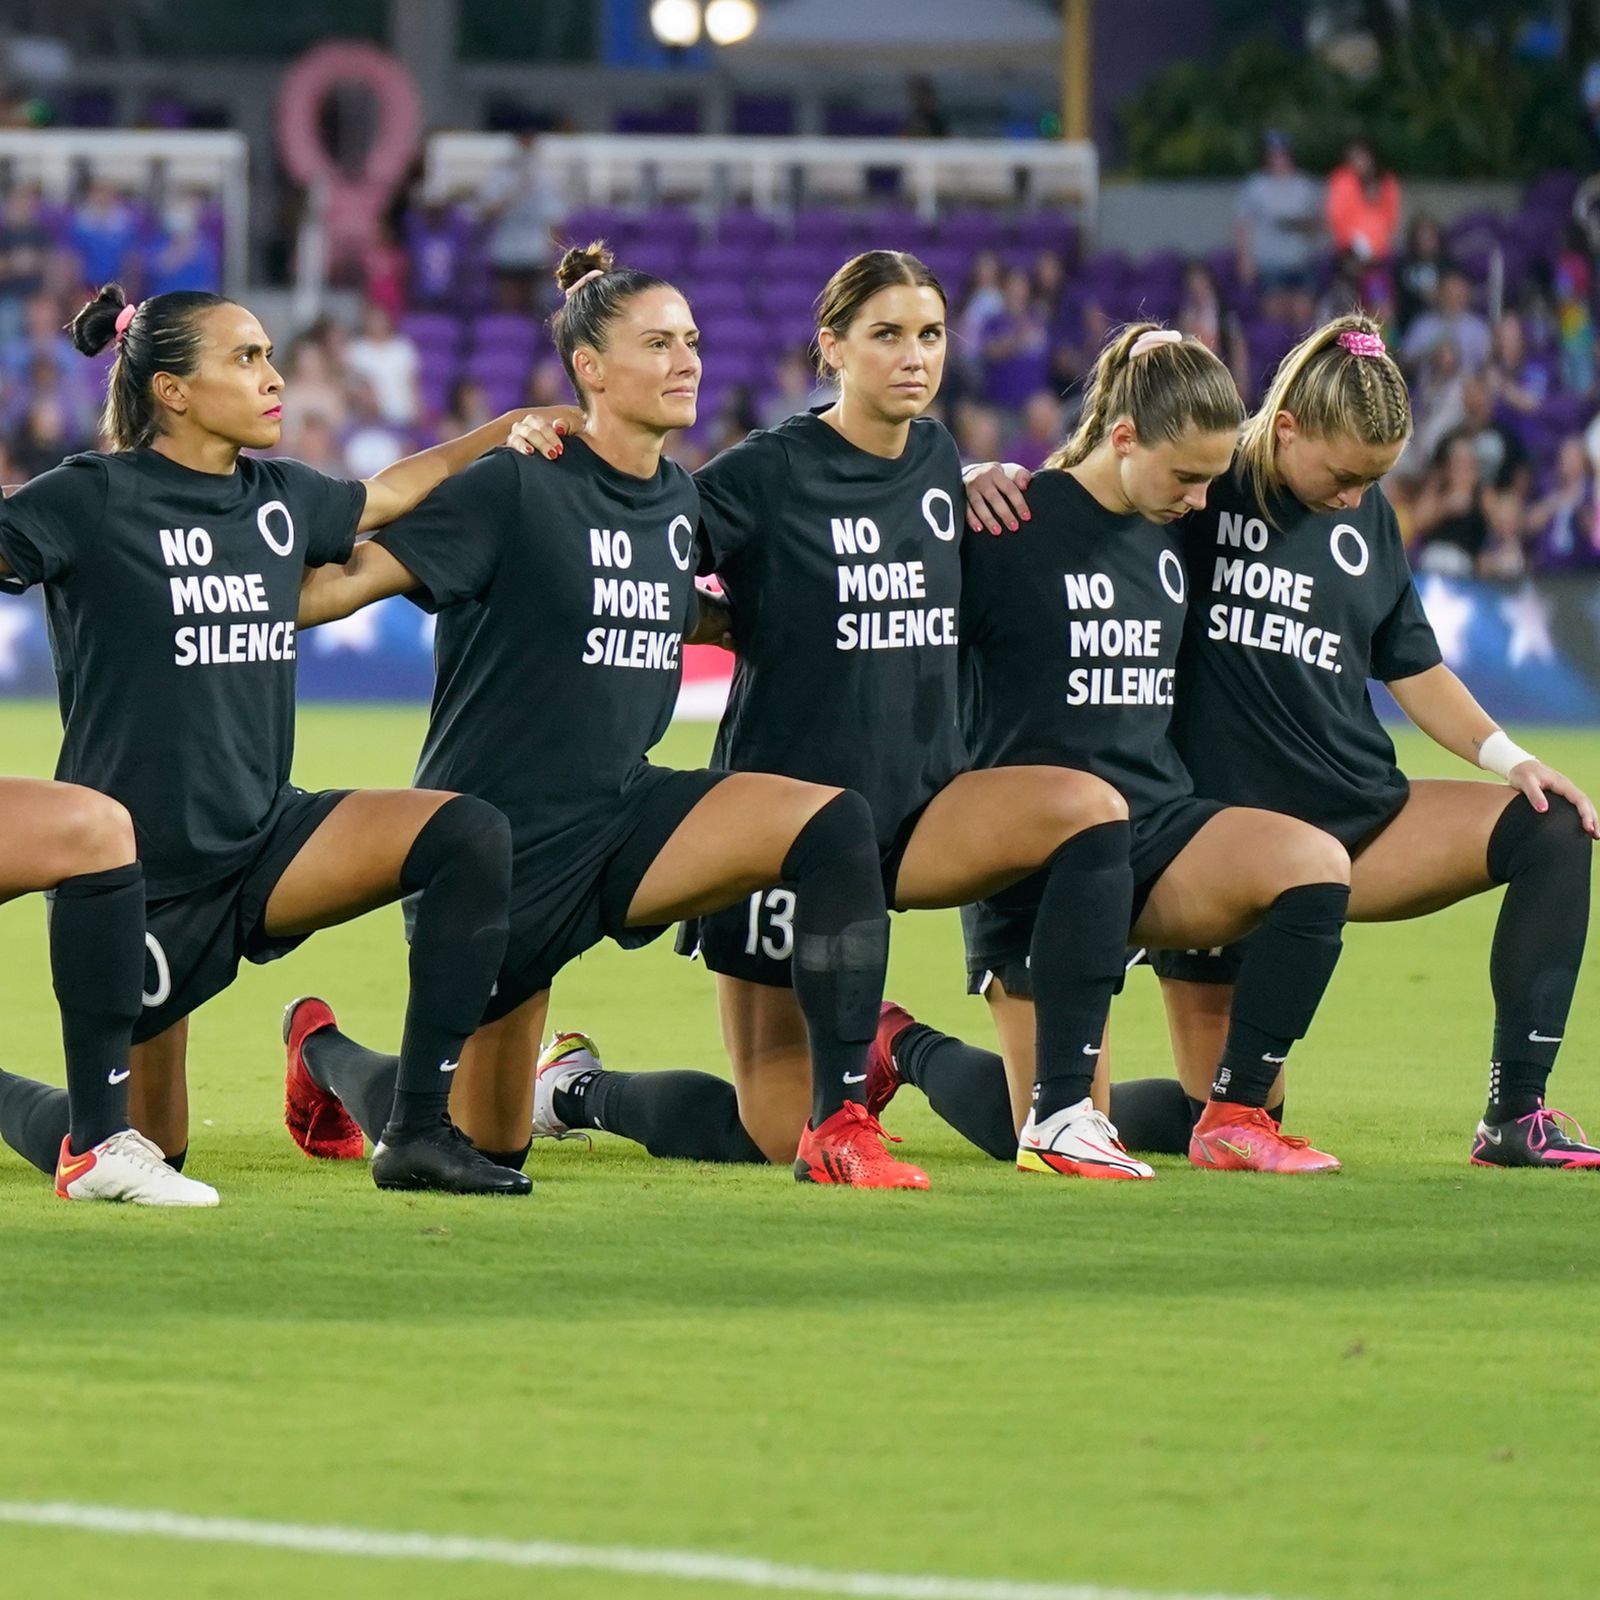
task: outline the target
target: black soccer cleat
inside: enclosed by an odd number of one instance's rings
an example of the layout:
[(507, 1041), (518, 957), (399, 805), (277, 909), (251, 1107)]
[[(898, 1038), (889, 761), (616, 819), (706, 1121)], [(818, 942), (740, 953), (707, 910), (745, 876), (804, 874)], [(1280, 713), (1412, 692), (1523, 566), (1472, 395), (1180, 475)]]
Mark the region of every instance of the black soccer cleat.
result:
[(395, 1142), (380, 1141), (371, 1160), (372, 1178), (379, 1189), (416, 1191), (425, 1190), (456, 1194), (521, 1195), (531, 1192), (532, 1182), (524, 1173), (495, 1164), (475, 1148), (446, 1116), (434, 1127)]
[(1535, 1112), (1502, 1124), (1478, 1123), (1471, 1154), (1471, 1164), (1482, 1166), (1551, 1168), (1561, 1170), (1600, 1170), (1600, 1149), (1590, 1144), (1582, 1128), (1566, 1113), (1542, 1106)]

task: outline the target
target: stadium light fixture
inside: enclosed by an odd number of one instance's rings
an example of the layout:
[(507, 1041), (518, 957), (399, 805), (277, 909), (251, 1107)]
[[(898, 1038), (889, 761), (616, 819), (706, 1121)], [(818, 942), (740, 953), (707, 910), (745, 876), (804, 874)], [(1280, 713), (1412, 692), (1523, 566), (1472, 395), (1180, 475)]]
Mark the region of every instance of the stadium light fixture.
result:
[(759, 19), (758, 9), (753, 0), (708, 0), (704, 13), (704, 21), (707, 34), (715, 45), (724, 46), (740, 43), (749, 38), (755, 30)]
[(649, 14), (651, 28), (657, 42), (672, 49), (690, 48), (699, 41), (702, 24), (702, 8), (698, 0), (653, 0)]

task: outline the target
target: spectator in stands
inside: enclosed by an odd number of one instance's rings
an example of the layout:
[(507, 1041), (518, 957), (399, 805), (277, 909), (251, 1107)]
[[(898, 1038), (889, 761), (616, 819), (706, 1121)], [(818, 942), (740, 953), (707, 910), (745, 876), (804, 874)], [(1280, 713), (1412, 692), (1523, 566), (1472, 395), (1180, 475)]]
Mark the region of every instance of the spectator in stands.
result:
[(34, 398), (29, 404), (14, 442), (13, 454), (24, 479), (36, 476), (59, 464), (64, 457), (89, 447), (94, 443), (93, 437), (75, 434), (66, 408), (57, 397)]
[(1552, 284), (1555, 302), (1555, 317), (1559, 344), (1562, 387), (1573, 393), (1586, 394), (1594, 389), (1596, 372), (1595, 352), (1596, 340), (1590, 301), (1593, 273), (1582, 230), (1574, 223), (1569, 226), (1566, 238), (1554, 264)]
[(1444, 271), (1439, 284), (1437, 308), (1422, 314), (1412, 323), (1401, 344), (1401, 355), (1414, 368), (1442, 344), (1450, 344), (1455, 349), (1462, 371), (1470, 375), (1480, 373), (1489, 363), (1492, 339), (1488, 323), (1471, 307), (1472, 288), (1469, 278), (1461, 269), (1451, 266)]
[(1257, 291), (1263, 315), (1278, 321), (1290, 320), (1290, 297), (1310, 290), (1323, 231), (1321, 195), (1316, 181), (1297, 168), (1286, 134), (1272, 128), (1265, 133), (1263, 164), (1244, 181), (1235, 210), (1235, 251), (1239, 280)]
[(46, 354), (36, 354), (20, 380), (7, 384), (4, 414), (8, 426), (19, 429), (29, 408), (36, 403), (46, 403), (58, 409), (63, 420), (63, 428), (74, 442), (74, 448), (89, 448), (93, 443), (97, 432), (100, 408), (98, 391), (81, 381), (81, 374), (75, 368), (65, 371)]
[(1347, 145), (1344, 162), (1329, 175), (1326, 197), (1327, 229), (1338, 255), (1354, 255), (1364, 262), (1387, 263), (1392, 259), (1401, 213), (1401, 192), (1396, 176), (1380, 169), (1370, 142), (1359, 137)]
[(470, 226), (456, 207), (430, 201), (408, 212), (405, 227), (409, 264), (409, 288), (411, 303), (421, 309), (453, 308), (458, 302), (466, 252), (470, 239)]
[(1523, 319), (1517, 312), (1504, 312), (1494, 327), (1487, 377), (1495, 404), (1515, 413), (1528, 416), (1537, 413), (1551, 394), (1554, 376), (1549, 362), (1531, 354), (1528, 349)]
[(0, 352), (0, 365), (9, 377), (18, 381), (31, 372), (36, 361), (43, 359), (57, 370), (62, 380), (70, 387), (76, 387), (86, 370), (83, 358), (79, 356), (62, 330), (62, 320), (57, 303), (47, 294), (37, 294), (25, 302), (22, 335)]
[(1482, 374), (1465, 377), (1461, 387), (1463, 419), (1457, 431), (1469, 441), (1478, 460), (1483, 489), (1482, 506), (1494, 537), (1504, 554), (1515, 553), (1515, 568), (1521, 568), (1521, 540), (1525, 508), (1531, 484), (1531, 471), (1527, 452), (1519, 436), (1496, 418), (1491, 387)]
[(346, 477), (346, 460), (339, 447), (337, 432), (320, 412), (305, 413), (295, 408), (287, 413), (280, 453), (292, 457), (321, 472), (338, 477)]
[(483, 220), (488, 229), (488, 260), (494, 276), (497, 300), (504, 309), (527, 310), (539, 303), (553, 248), (553, 231), (569, 209), (559, 183), (541, 155), (536, 135), (530, 130), (517, 135), (514, 149), (490, 171), (482, 185)]
[(992, 407), (971, 399), (959, 401), (953, 412), (951, 427), (963, 461), (993, 461), (1002, 459), (1002, 431), (1000, 414)]
[(1050, 326), (1034, 302), (1033, 288), (1028, 272), (1014, 268), (1004, 274), (1002, 309), (984, 324), (981, 349), (985, 368), (984, 399), (1005, 409), (1018, 409), (1034, 391), (1050, 386)]
[(293, 403), (286, 413), (289, 417), (303, 419), (314, 416), (322, 420), (336, 436), (344, 428), (348, 409), (344, 389), (325, 343), (313, 329), (296, 340), (290, 352), (285, 368), (286, 390), (293, 394)]
[(1060, 254), (1051, 248), (1040, 251), (1035, 258), (1032, 269), (1032, 279), (1035, 302), (1052, 329), (1056, 328), (1061, 314), (1067, 279), (1066, 267)]
[(1003, 269), (999, 255), (993, 249), (982, 249), (973, 258), (969, 280), (953, 320), (953, 331), (969, 361), (978, 360), (985, 326), (1004, 310)]
[(395, 328), (388, 309), (370, 301), (364, 306), (359, 336), (351, 340), (345, 353), (345, 365), (351, 376), (369, 383), (383, 419), (402, 428), (415, 425), (420, 409), (418, 386), (420, 359), (413, 341)]
[(1582, 438), (1573, 434), (1562, 441), (1557, 457), (1554, 481), (1546, 494), (1528, 506), (1525, 515), (1525, 535), (1533, 562), (1541, 568), (1600, 567), (1600, 504), (1596, 492), (1596, 480)]
[(1022, 431), (1007, 444), (1002, 452), (1004, 459), (1019, 463), (1032, 471), (1038, 469), (1066, 436), (1061, 401), (1053, 391), (1046, 389), (1029, 396), (1021, 411)]
[(353, 380), (350, 387), (350, 427), (342, 443), (346, 476), (363, 479), (371, 477), (410, 452), (411, 444), (409, 435), (385, 416), (371, 381), (362, 378)]
[(381, 306), (393, 321), (397, 321), (407, 309), (408, 258), (399, 243), (392, 225), (381, 220), (362, 252), (361, 264), (364, 299), (370, 304)]
[(1249, 392), (1247, 367), (1249, 363), (1240, 320), (1224, 306), (1215, 276), (1208, 264), (1197, 259), (1187, 263), (1183, 273), (1181, 293), (1175, 324), (1185, 335), (1192, 337), (1223, 358), (1242, 392)]
[(759, 426), (770, 428), (789, 417), (805, 411), (834, 397), (832, 387), (821, 384), (805, 348), (794, 348), (785, 353), (774, 372), (774, 386), (762, 399), (759, 412)]
[(83, 281), (92, 288), (133, 276), (136, 264), (135, 249), (139, 231), (139, 218), (128, 198), (109, 182), (94, 178), (73, 211), (67, 236), (79, 263)]
[(949, 134), (948, 120), (940, 104), (936, 87), (932, 79), (924, 75), (913, 75), (907, 81), (909, 109), (903, 132), (908, 138), (946, 138)]
[(220, 291), (222, 266), (218, 242), (205, 228), (204, 197), (191, 193), (174, 196), (162, 210), (160, 233), (151, 254), (146, 279), (146, 294), (151, 295), (184, 289)]
[(1114, 320), (1100, 300), (1089, 299), (1083, 305), (1076, 334), (1064, 332), (1058, 336), (1052, 359), (1053, 373), (1058, 391), (1064, 392), (1083, 381), (1110, 335)]
[(0, 351), (6, 348), (23, 334), (26, 302), (43, 290), (51, 240), (40, 218), (38, 190), (19, 183), (6, 198), (0, 214)]
[(445, 413), (435, 426), (435, 442), (443, 442), (473, 431), (493, 418), (495, 413), (481, 384), (470, 378), (458, 378), (451, 387)]
[(1460, 433), (1448, 437), (1415, 500), (1413, 528), (1414, 564), (1418, 571), (1470, 575), (1492, 539), (1492, 530), (1483, 505), (1483, 483), (1479, 459), (1470, 438)]
[(1450, 267), (1441, 230), (1434, 217), (1421, 212), (1413, 220), (1408, 231), (1405, 248), (1397, 263), (1395, 274), (1397, 295), (1396, 318), (1402, 336), (1420, 316), (1436, 309), (1441, 277)]

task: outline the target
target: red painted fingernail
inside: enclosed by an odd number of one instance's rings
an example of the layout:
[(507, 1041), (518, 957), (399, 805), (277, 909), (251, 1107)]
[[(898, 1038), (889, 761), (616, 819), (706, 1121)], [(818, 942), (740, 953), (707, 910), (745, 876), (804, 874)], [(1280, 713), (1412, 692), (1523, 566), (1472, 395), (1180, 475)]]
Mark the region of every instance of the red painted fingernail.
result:
[(1021, 514), (1024, 521), (1031, 521), (1031, 513), (1026, 511)]
[(1018, 531), (1019, 523), (1008, 521), (1007, 526), (1010, 531)]

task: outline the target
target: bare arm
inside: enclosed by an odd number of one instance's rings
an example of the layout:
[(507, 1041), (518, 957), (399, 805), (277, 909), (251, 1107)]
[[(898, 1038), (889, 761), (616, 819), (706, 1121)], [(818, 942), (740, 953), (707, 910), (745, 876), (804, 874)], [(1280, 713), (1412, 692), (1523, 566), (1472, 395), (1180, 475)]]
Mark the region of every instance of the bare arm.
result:
[(341, 619), (377, 601), (418, 588), (416, 576), (385, 547), (370, 540), (359, 541), (346, 564), (307, 568), (301, 582), (297, 626), (302, 629)]
[[(1441, 664), (1387, 685), (1408, 719), (1436, 743), (1477, 767), (1485, 743), (1501, 730), (1449, 667)], [(1565, 797), (1577, 808), (1587, 833), (1600, 838), (1595, 808), (1585, 793), (1562, 773), (1531, 757), (1511, 767), (1506, 780), (1526, 796), (1536, 811), (1548, 810), (1547, 792)]]
[(525, 454), (542, 453), (553, 459), (561, 454), (561, 438), (582, 426), (582, 413), (577, 407), (551, 407), (538, 410), (509, 412), (469, 433), (406, 457), (365, 481), (366, 502), (357, 530), (364, 533), (383, 527), (414, 509), (437, 485), (498, 445), (508, 444)]

